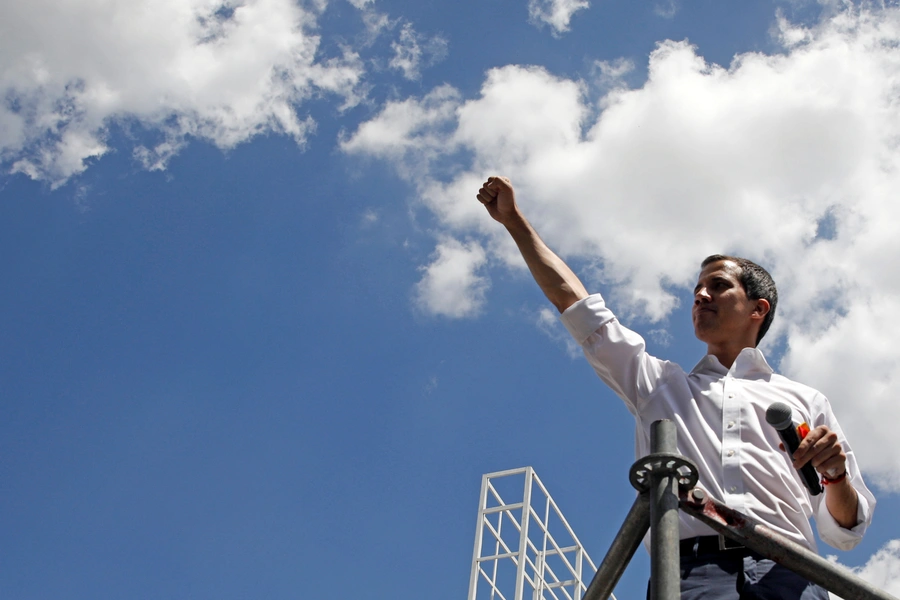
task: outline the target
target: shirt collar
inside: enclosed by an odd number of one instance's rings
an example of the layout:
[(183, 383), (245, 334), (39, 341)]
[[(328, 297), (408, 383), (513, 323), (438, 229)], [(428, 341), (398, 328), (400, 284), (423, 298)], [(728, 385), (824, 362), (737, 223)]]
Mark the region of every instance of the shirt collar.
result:
[(770, 375), (774, 372), (759, 348), (743, 348), (730, 369), (726, 369), (714, 355), (708, 355), (701, 359), (690, 373), (702, 373), (724, 375), (729, 374), (737, 378), (747, 378), (753, 374)]

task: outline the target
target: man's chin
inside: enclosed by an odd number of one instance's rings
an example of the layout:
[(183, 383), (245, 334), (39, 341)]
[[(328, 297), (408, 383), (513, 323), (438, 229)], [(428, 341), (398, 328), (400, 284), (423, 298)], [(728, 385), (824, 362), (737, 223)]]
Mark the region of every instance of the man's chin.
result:
[(696, 338), (700, 341), (704, 343), (709, 343), (709, 339), (710, 327), (705, 327), (701, 324), (698, 325), (695, 321), (694, 326), (694, 334)]

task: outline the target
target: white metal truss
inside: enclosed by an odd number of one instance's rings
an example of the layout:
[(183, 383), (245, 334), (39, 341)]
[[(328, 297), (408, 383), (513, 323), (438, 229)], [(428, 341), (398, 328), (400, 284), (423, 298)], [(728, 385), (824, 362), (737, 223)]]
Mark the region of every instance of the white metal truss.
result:
[(597, 568), (531, 466), (483, 475), (468, 600), (580, 600)]

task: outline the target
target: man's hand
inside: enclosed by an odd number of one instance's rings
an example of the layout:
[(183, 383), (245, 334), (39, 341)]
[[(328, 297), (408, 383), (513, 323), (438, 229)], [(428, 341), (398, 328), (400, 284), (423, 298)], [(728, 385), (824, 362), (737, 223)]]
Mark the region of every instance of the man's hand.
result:
[(508, 178), (494, 176), (488, 178), (477, 194), (477, 198), (486, 208), (491, 217), (505, 226), (516, 244), (535, 280), (545, 294), (561, 313), (574, 303), (588, 295), (581, 281), (559, 257), (549, 249), (518, 208), (513, 188)]
[(837, 434), (824, 425), (811, 430), (801, 442), (797, 450), (792, 457), (794, 468), (799, 469), (808, 462), (821, 474), (830, 479), (839, 477), (846, 472), (846, 456), (838, 440)]
[[(794, 467), (798, 469), (807, 463), (811, 463), (819, 473), (830, 479), (840, 478), (847, 473), (846, 456), (835, 432), (823, 425), (811, 430), (801, 442), (792, 458)], [(858, 507), (858, 494), (846, 477), (839, 481), (825, 486), (826, 496), (825, 500), (828, 511), (841, 526), (848, 529), (855, 527), (858, 523), (857, 517)]]
[(477, 198), (485, 207), (492, 218), (504, 225), (508, 225), (513, 218), (521, 218), (515, 199), (515, 192), (509, 179), (505, 177), (493, 176), (488, 178), (477, 194)]

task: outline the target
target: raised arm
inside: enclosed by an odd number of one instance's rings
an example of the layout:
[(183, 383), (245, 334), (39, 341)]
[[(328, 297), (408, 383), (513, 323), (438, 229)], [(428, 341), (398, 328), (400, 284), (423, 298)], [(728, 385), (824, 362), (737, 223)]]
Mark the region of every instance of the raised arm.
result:
[(477, 198), (486, 208), (491, 217), (506, 227), (516, 244), (535, 280), (547, 297), (561, 313), (577, 301), (588, 296), (586, 289), (574, 272), (552, 251), (546, 245), (518, 208), (515, 199), (515, 192), (508, 178), (502, 177), (489, 177), (477, 194)]

